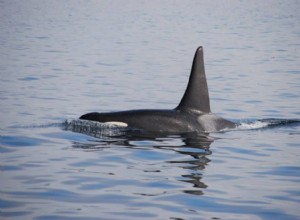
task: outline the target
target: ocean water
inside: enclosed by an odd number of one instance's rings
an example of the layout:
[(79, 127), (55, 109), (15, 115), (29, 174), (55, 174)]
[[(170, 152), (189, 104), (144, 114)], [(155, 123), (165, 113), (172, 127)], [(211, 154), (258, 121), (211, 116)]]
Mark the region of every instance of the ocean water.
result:
[[(33, 219), (37, 220), (66, 219), (174, 219), (178, 220), (223, 219), (300, 219), (300, 125), (290, 120), (300, 119), (300, 48), (300, 1), (89, 1), (13, 1), (0, 1), (0, 219)], [(195, 50), (200, 45), (204, 46), (205, 65), (213, 113), (244, 125), (235, 130), (190, 136), (130, 136), (118, 133), (119, 129), (109, 128), (91, 133), (89, 125), (70, 126), (83, 114), (92, 111), (112, 111), (143, 108), (166, 109), (174, 108), (180, 100), (186, 87)]]

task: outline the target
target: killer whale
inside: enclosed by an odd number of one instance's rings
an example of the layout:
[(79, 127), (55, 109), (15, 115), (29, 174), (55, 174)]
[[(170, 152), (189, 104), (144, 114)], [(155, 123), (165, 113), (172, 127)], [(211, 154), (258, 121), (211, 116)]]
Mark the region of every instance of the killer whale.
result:
[(196, 51), (194, 57), (188, 84), (185, 92), (179, 104), (176, 108), (168, 110), (157, 110), (147, 109), (123, 111), (116, 112), (102, 113), (94, 112), (85, 114), (80, 117), (80, 119), (85, 120), (97, 121), (99, 122), (119, 125), (125, 127), (144, 130), (150, 132), (180, 133), (199, 132), (210, 132), (219, 131), (228, 128), (233, 128), (237, 126), (237, 124), (214, 114), (211, 112), (210, 105), (209, 95), (204, 65), (203, 48), (201, 45)]

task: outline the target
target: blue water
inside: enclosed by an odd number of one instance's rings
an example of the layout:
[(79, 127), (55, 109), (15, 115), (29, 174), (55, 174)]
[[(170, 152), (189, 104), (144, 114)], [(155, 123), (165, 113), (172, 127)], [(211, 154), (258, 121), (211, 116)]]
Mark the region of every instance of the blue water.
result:
[[(300, 50), (299, 1), (118, 1), (30, 1), (0, 1), (0, 8), (0, 171), (0, 219), (34, 219), (38, 220), (59, 219), (234, 219), (300, 219), (300, 213), (300, 128), (299, 123), (276, 126), (264, 126), (257, 120), (270, 118), (291, 120), (300, 118)], [(95, 111), (109, 111), (145, 108), (171, 109), (178, 104), (186, 86), (195, 49), (202, 44), (204, 48), (206, 71), (213, 112), (228, 119), (244, 123), (243, 129), (190, 137), (182, 136), (141, 137), (109, 134), (93, 135), (66, 128), (64, 122), (75, 120), (84, 113)]]

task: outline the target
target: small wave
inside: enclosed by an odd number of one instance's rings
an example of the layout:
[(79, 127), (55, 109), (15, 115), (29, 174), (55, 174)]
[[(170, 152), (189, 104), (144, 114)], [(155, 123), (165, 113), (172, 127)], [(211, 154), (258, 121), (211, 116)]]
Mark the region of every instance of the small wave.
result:
[(67, 119), (63, 124), (63, 126), (65, 130), (69, 130), (75, 132), (81, 133), (96, 137), (111, 136), (116, 136), (126, 134), (124, 133), (128, 130), (123, 124), (113, 123), (103, 123), (95, 121), (91, 121), (76, 119)]
[(241, 130), (245, 130), (258, 129), (268, 127), (269, 123), (265, 122), (257, 121), (253, 121), (255, 122), (243, 122), (239, 124), (241, 125), (238, 125), (236, 129)]
[(300, 124), (300, 120), (296, 119), (259, 119), (261, 120), (250, 121), (246, 121), (240, 122), (236, 129), (234, 130), (250, 130), (267, 128), (283, 126), (286, 126), (294, 124)]

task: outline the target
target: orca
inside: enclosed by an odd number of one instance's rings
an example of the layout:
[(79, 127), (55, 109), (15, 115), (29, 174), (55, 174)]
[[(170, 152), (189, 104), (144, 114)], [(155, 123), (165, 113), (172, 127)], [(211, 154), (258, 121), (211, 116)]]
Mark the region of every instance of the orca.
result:
[(209, 95), (204, 65), (203, 47), (201, 46), (197, 48), (194, 58), (188, 84), (185, 92), (179, 104), (176, 108), (168, 110), (157, 110), (147, 109), (123, 111), (106, 113), (102, 113), (94, 112), (85, 114), (80, 117), (80, 119), (118, 125), (122, 127), (126, 127), (136, 129), (143, 130), (147, 132), (172, 133), (177, 134), (181, 133), (200, 132), (213, 132), (222, 130), (228, 128), (235, 128), (237, 124), (214, 114), (211, 112), (210, 105)]

